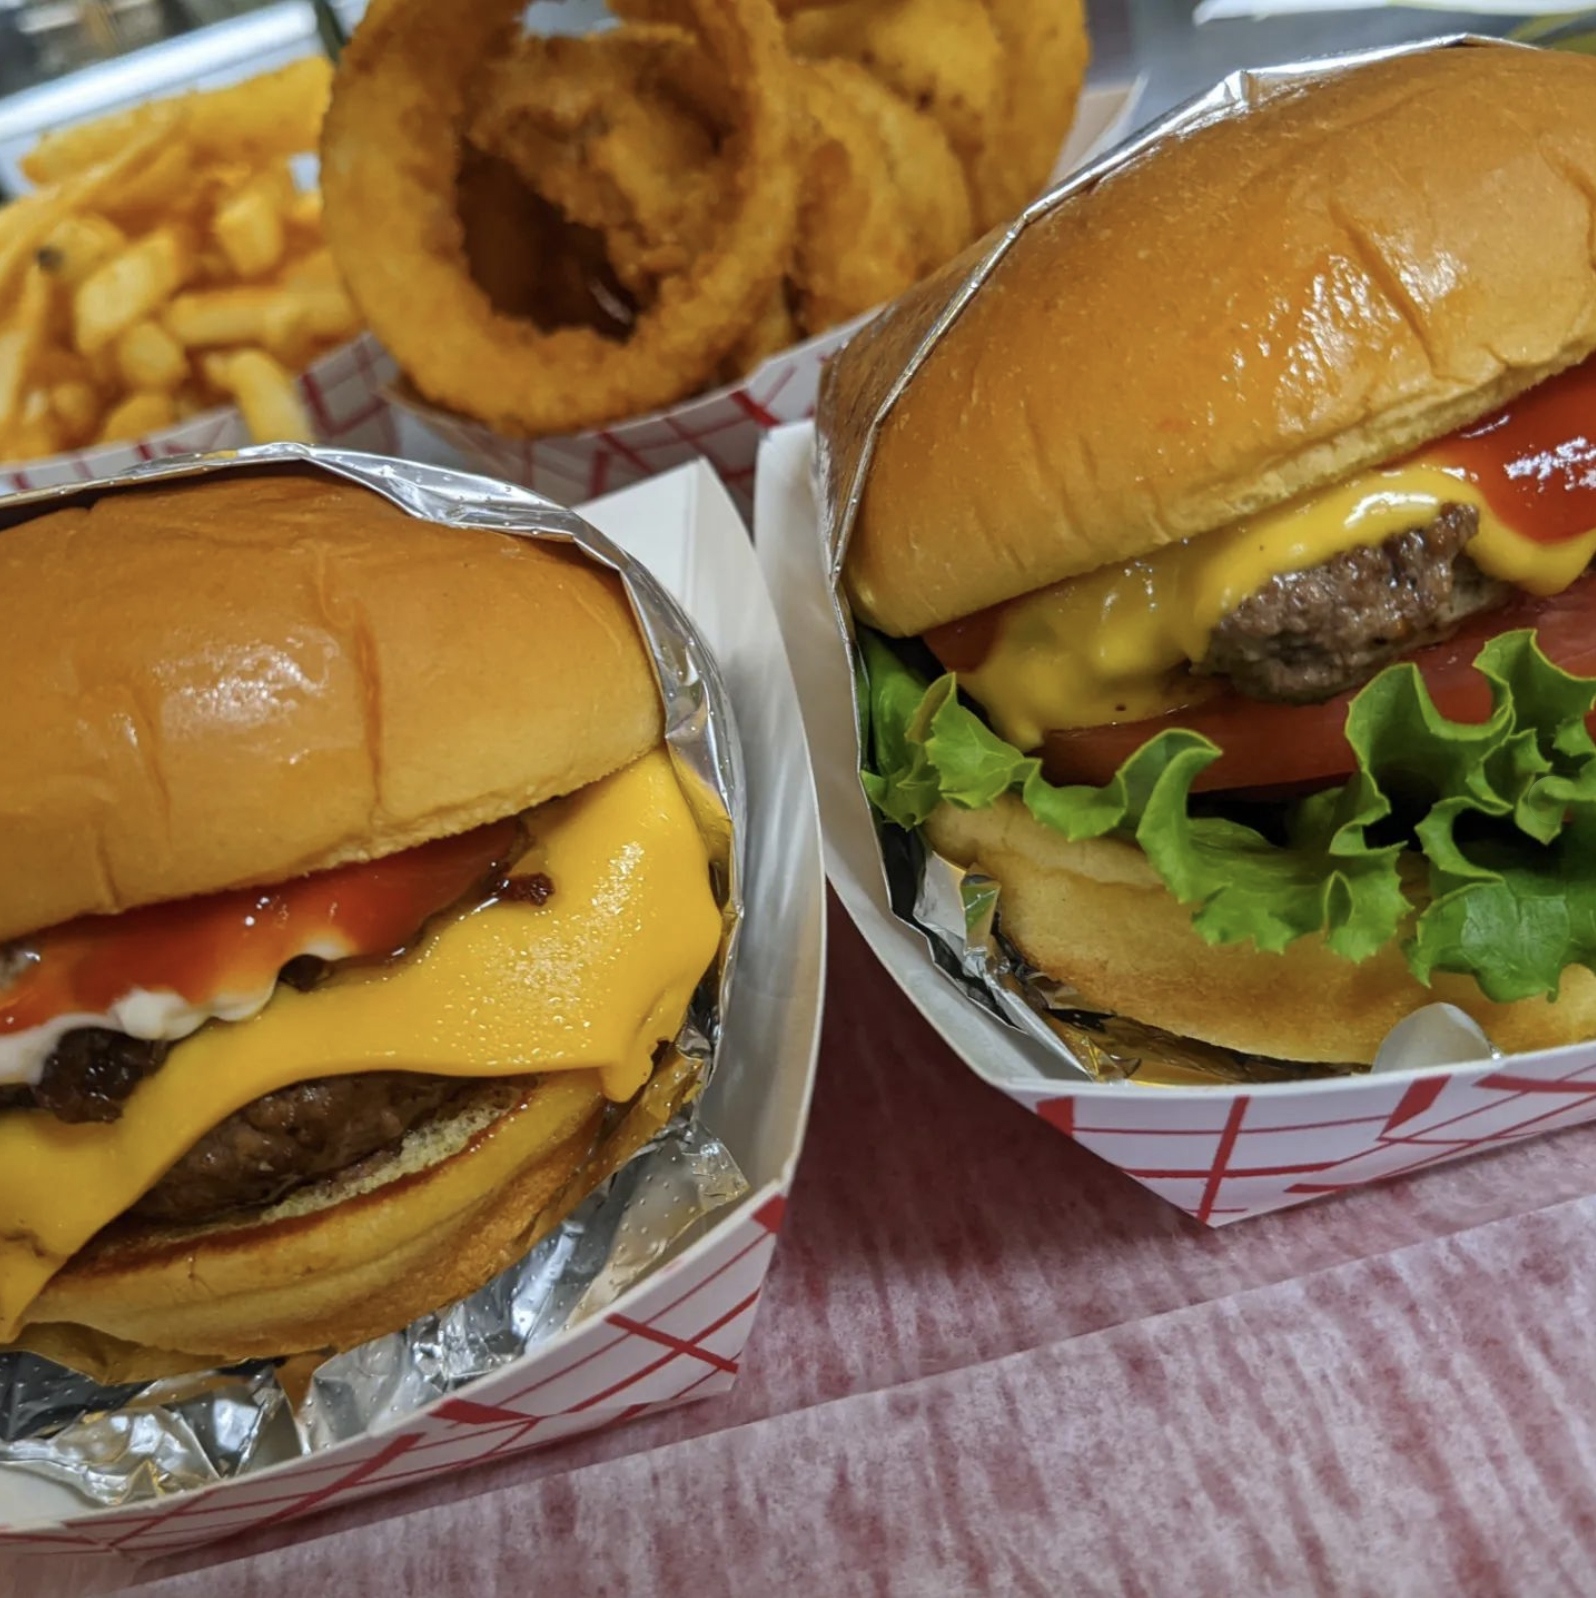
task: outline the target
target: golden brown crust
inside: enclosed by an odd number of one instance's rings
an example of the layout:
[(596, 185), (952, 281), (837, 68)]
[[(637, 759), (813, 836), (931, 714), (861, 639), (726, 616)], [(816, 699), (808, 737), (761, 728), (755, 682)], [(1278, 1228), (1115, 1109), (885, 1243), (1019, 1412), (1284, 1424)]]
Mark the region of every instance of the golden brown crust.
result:
[(461, 1109), (412, 1133), (398, 1153), (363, 1171), (359, 1184), (336, 1178), (293, 1197), (253, 1221), (184, 1228), (118, 1225), (72, 1259), (31, 1306), (22, 1345), (68, 1353), (86, 1330), (90, 1347), (109, 1339), (149, 1351), (118, 1363), (122, 1381), (188, 1364), (207, 1367), (244, 1359), (359, 1345), (474, 1291), (519, 1257), (557, 1216), (550, 1208), (592, 1149), (604, 1104), (595, 1072), (551, 1074), (534, 1084), (485, 1083)]
[(1581, 966), (1565, 970), (1559, 1000), (1492, 1004), (1469, 978), (1440, 974), (1429, 989), (1415, 981), (1395, 943), (1358, 965), (1334, 955), (1317, 938), (1301, 940), (1277, 955), (1246, 946), (1210, 947), (1191, 927), (1191, 911), (1176, 903), (1135, 845), (1110, 839), (1072, 843), (1034, 819), (1016, 796), (1007, 795), (989, 810), (970, 812), (944, 805), (927, 821), (926, 834), (940, 853), (965, 866), (976, 864), (1001, 885), (1000, 914), (1004, 932), (1034, 966), (1067, 982), (1095, 1004), (1177, 1034), (1285, 1060), (1371, 1062), (1385, 1036), (1404, 1016), (1428, 1003), (1451, 1002), (1473, 1017), (1497, 1046), (1511, 1052), (1551, 1047), (1596, 1036), (1596, 976)]
[[(849, 554), (848, 584), (860, 615), (888, 632), (908, 635), (1070, 576), (1202, 533), (1402, 453), (1473, 419), (1596, 348), (1596, 264), (1590, 248), (1596, 187), (1596, 60), (1484, 45), (1438, 51), (1349, 69), (1311, 87), (1271, 91), (1254, 111), (1165, 142), (1029, 229), (917, 373), (882, 429)], [(833, 362), (823, 417), (853, 418), (852, 392), (872, 389), (894, 319), (916, 319), (944, 296), (958, 268), (949, 268)]]
[(0, 763), (0, 941), (80, 915), (289, 877), (340, 862), (375, 857), (513, 813), (608, 775), (658, 741), (663, 719), (655, 680), (618, 581), (579, 558), (527, 539), (421, 523), (371, 493), (319, 475), (217, 476), (200, 483), (108, 496), (89, 509), (67, 508), (0, 532), (0, 680), (6, 684), (6, 748)]

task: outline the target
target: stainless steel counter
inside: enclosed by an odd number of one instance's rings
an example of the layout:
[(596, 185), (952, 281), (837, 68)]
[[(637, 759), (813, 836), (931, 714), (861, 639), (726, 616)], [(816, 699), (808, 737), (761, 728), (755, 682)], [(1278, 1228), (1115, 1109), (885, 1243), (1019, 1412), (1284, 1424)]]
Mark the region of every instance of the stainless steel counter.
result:
[[(1418, 9), (1362, 10), (1194, 25), (1190, 0), (1089, 0), (1094, 46), (1093, 76), (1102, 81), (1148, 74), (1141, 115), (1147, 119), (1202, 90), (1237, 67), (1258, 65), (1460, 31), (1505, 31), (1511, 21)], [(318, 46), (315, 17), (308, 0), (280, 1), (0, 100), (0, 175), (9, 169), (8, 156), (46, 127), (92, 115), (143, 97), (267, 68)], [(566, 0), (560, 5), (538, 6), (535, 23), (562, 31), (580, 31), (608, 17), (600, 0)], [(359, 0), (339, 0), (336, 10), (349, 25), (363, 8)]]
[(1106, 80), (1147, 73), (1146, 89), (1137, 116), (1143, 122), (1207, 88), (1233, 70), (1460, 32), (1504, 33), (1514, 19), (1414, 9), (1364, 10), (1214, 22), (1198, 27), (1191, 21), (1192, 6), (1184, 0), (1088, 0), (1094, 37), (1093, 76)]

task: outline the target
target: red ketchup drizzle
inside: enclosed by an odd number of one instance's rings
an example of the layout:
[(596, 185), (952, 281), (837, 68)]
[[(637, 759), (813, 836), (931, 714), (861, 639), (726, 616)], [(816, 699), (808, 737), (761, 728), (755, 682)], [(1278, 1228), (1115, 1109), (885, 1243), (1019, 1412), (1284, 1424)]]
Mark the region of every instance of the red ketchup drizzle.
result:
[(992, 649), (1004, 613), (1015, 601), (1007, 601), (931, 629), (923, 635), (923, 640), (946, 670), (958, 673), (970, 672), (978, 668)]
[[(1546, 544), (1558, 542), (1596, 529), (1596, 361), (1596, 357), (1539, 384), (1488, 417), (1419, 451), (1410, 462), (1437, 466), (1474, 484), (1500, 519), (1520, 534)], [(944, 667), (957, 673), (978, 669), (993, 647), (1007, 601), (927, 631), (923, 639)]]
[(369, 862), (333, 868), (276, 886), (244, 889), (143, 907), (112, 916), (88, 916), (58, 926), (28, 941), (36, 956), (0, 994), (0, 1035), (28, 1030), (64, 1013), (101, 1014), (133, 988), (174, 991), (194, 1005), (220, 995), (242, 996), (265, 989), (282, 966), (312, 940), (336, 940), (350, 957), (394, 954), (411, 941), (429, 917), (481, 886), (486, 892), (511, 862), (519, 826), (513, 818)]
[(1542, 543), (1555, 543), (1596, 529), (1596, 358), (1536, 385), (1494, 414), (1422, 451), (1416, 459), (1440, 467), (1475, 484), (1499, 519), (1521, 534)]

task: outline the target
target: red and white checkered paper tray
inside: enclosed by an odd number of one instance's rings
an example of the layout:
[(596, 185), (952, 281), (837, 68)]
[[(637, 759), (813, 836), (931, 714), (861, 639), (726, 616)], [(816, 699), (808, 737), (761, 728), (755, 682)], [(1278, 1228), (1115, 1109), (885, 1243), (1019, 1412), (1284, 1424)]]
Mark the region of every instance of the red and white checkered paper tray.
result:
[(1061, 1050), (1004, 1025), (966, 996), (932, 961), (923, 935), (891, 912), (873, 823), (859, 780), (849, 664), (831, 604), (811, 483), (812, 428), (804, 423), (775, 433), (760, 452), (754, 537), (794, 664), (815, 769), (830, 882), (880, 960), (913, 1002), (978, 1076), (1205, 1225), (1220, 1225), (1596, 1118), (1596, 1042), (1518, 1056), (1493, 1056), (1481, 1032), (1459, 1012), (1438, 1004), (1406, 1022), (1388, 1040), (1374, 1073), (1302, 1082), (1176, 1087), (1091, 1082), (1073, 1070)]
[[(384, 392), (394, 375), (393, 361), (370, 334), (363, 334), (316, 359), (296, 380), (296, 386), (316, 430), (316, 443), (376, 453), (394, 453), (396, 446), (395, 419)], [(0, 496), (118, 475), (145, 461), (238, 448), (254, 442), (236, 405), (216, 408), (139, 439), (91, 447), (34, 461), (0, 463)]]
[[(653, 413), (580, 433), (531, 439), (507, 437), (478, 422), (427, 404), (401, 383), (390, 392), (393, 403), (482, 470), (572, 505), (700, 457), (713, 467), (745, 514), (751, 511), (756, 458), (760, 442), (773, 428), (812, 416), (824, 363), (867, 318), (860, 318), (780, 352), (742, 380)], [(1138, 79), (1130, 83), (1090, 86), (1082, 94), (1075, 123), (1055, 169), (1056, 179), (1116, 141), (1132, 117), (1144, 84)]]
[(697, 464), (582, 508), (588, 519), (644, 563), (691, 613), (722, 667), (739, 728), (747, 772), (745, 919), (717, 1071), (702, 1104), (704, 1123), (723, 1141), (751, 1185), (748, 1198), (713, 1217), (691, 1245), (621, 1294), (601, 1315), (559, 1335), (502, 1371), (397, 1422), (342, 1445), (210, 1487), (127, 1508), (86, 1511), (68, 1488), (0, 1467), (0, 1593), (61, 1592), (119, 1584), (130, 1575), (123, 1562), (184, 1549), (629, 1419), (644, 1412), (724, 1392), (733, 1383), (773, 1252), (805, 1125), (819, 1040), (824, 954), (823, 880), (813, 784), (796, 695), (777, 624), (739, 516), (708, 468)]

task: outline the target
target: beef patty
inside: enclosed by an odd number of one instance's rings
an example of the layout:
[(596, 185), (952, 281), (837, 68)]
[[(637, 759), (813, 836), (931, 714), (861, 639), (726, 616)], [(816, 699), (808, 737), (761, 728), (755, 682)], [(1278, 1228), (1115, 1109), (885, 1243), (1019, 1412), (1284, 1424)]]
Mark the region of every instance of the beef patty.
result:
[(395, 1146), (414, 1127), (440, 1110), (472, 1084), (465, 1080), (400, 1072), (376, 1072), (331, 1077), (287, 1087), (251, 1102), (206, 1133), (129, 1212), (138, 1218), (163, 1222), (203, 1221), (232, 1210), (271, 1204), (297, 1188)]
[(1446, 505), (1431, 523), (1394, 536), (1378, 546), (1351, 549), (1305, 571), (1277, 576), (1218, 623), (1197, 672), (1227, 677), (1238, 692), (1255, 699), (1300, 703), (1321, 702), (1361, 683), (1393, 660), (1450, 635), (1465, 617), (1504, 604), (1511, 589), (1483, 574), (1465, 552), (1478, 529), (1477, 512), (1470, 506)]
[(121, 1115), (124, 1102), (141, 1080), (161, 1066), (171, 1046), (162, 1041), (138, 1039), (109, 1028), (86, 1027), (64, 1032), (46, 1060), (38, 1084), (0, 1087), (0, 1110), (41, 1108), (68, 1123), (116, 1121)]

